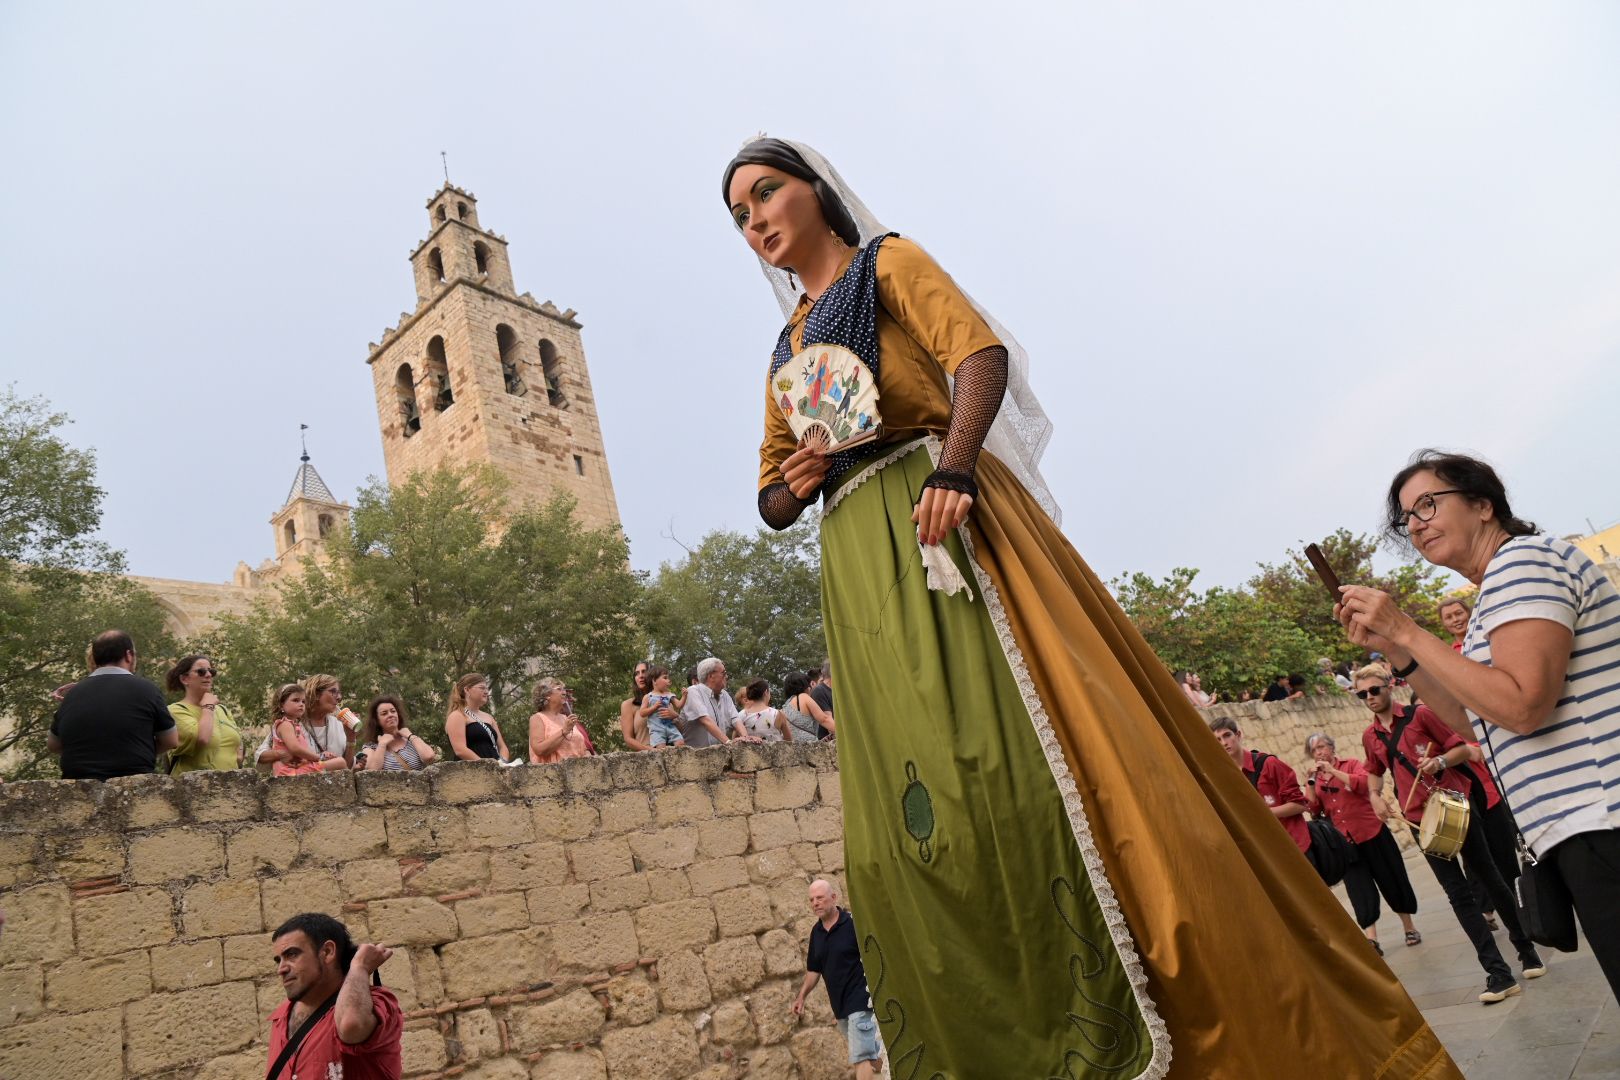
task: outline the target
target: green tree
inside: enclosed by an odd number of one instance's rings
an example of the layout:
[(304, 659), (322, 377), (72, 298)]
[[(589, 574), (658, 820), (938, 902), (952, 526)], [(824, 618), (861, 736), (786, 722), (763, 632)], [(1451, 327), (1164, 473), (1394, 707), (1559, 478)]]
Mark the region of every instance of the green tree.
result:
[[(1446, 637), (1438, 619), (1437, 604), (1449, 589), (1439, 568), (1420, 560), (1400, 563), (1390, 573), (1377, 573), (1372, 560), (1380, 544), (1375, 537), (1339, 529), (1318, 543), (1342, 584), (1371, 586), (1389, 594), (1400, 608), (1430, 632)], [(1283, 561), (1275, 565), (1260, 564), (1258, 573), (1247, 587), (1320, 643), (1317, 655), (1354, 663), (1365, 659), (1365, 651), (1349, 642), (1332, 613), (1332, 606), (1325, 589), (1302, 552), (1290, 549)]]
[(149, 675), (175, 650), (164, 628), (165, 612), (151, 593), (123, 576), (124, 558), (97, 537), (103, 492), (95, 483), (94, 454), (71, 446), (59, 432), (69, 421), (38, 398), (21, 398), (8, 388), (0, 392), (0, 758), (10, 779), (44, 778), (60, 775), (56, 761), (46, 752), (46, 736), (56, 705), (50, 691), (85, 675), (87, 645), (98, 632), (115, 627), (131, 632)]
[(376, 480), (359, 494), (348, 530), (337, 530), (327, 539), (328, 562), (308, 564), (246, 617), (228, 617), (199, 645), (223, 665), (222, 696), (233, 695), (249, 717), (264, 722), (267, 698), (276, 685), (323, 671), (337, 676), (357, 713), (375, 693), (397, 693), (408, 703), (413, 730), (442, 747), (450, 686), (459, 675), (479, 671), (490, 678), (494, 699), (491, 707), (514, 754), (527, 745), (528, 691), (543, 675), (561, 676), (576, 693), (576, 709), (600, 750), (618, 746), (617, 705), (637, 648), (634, 621), (644, 585), (628, 567), (628, 549), (622, 530), (583, 528), (573, 515), (573, 501), (565, 497), (507, 513), (502, 481), (494, 471), (441, 468), (391, 489)]
[(675, 685), (684, 684), (684, 671), (705, 657), (716, 656), (724, 660), (734, 683), (765, 677), (778, 692), (787, 673), (819, 664), (827, 652), (820, 607), (820, 558), (817, 526), (813, 521), (804, 520), (782, 532), (761, 529), (752, 535), (728, 531), (710, 532), (682, 561), (662, 564), (648, 591), (642, 624), (650, 644), (649, 655), (675, 672)]

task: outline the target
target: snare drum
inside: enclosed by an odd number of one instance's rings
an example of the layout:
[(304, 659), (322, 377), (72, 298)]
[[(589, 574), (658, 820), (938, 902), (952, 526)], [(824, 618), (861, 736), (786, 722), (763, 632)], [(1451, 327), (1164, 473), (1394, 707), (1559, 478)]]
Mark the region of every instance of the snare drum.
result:
[(1462, 847), (1468, 828), (1471, 809), (1468, 799), (1463, 795), (1447, 789), (1436, 789), (1430, 795), (1425, 805), (1419, 828), (1419, 846), (1425, 853), (1449, 860), (1454, 859)]

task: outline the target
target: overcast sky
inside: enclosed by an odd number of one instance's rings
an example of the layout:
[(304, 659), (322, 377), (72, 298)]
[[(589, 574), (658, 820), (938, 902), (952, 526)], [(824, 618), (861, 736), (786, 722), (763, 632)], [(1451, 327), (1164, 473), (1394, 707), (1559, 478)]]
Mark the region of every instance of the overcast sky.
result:
[[(1203, 584), (1240, 584), (1256, 564), (1339, 527), (1374, 529), (1384, 482), (1421, 444), (1473, 448), (1497, 462), (1521, 513), (1562, 534), (1620, 519), (1615, 434), (1620, 398), (1620, 6), (1609, 3), (845, 3), (0, 4), (0, 177), (11, 257), (0, 263), (0, 378), (72, 415), (69, 439), (95, 449), (107, 495), (103, 530), (139, 574), (218, 581), (274, 552), (269, 524), (296, 471), (300, 421), (322, 477), (343, 498), (383, 468), (366, 346), (415, 304), (408, 252), (422, 240), (444, 149), (453, 181), (477, 195), (482, 223), (508, 239), (518, 289), (578, 310), (633, 564), (651, 571), (712, 528), (754, 529), (761, 372), (781, 321), (767, 286), (722, 207), (717, 180), (740, 141), (761, 130), (821, 148), (889, 227), (918, 239), (1022, 340), (1056, 431), (1043, 467), (1075, 545), (1101, 575), (1201, 567)], [(666, 410), (674, 432), (650, 433), (651, 406)]]

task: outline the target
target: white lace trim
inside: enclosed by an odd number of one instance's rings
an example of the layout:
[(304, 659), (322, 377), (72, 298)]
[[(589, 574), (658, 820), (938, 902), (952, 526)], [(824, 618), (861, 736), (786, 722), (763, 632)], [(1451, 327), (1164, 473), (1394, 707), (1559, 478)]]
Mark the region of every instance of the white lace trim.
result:
[(916, 450), (927, 445), (932, 437), (922, 437), (901, 444), (884, 456), (872, 460), (861, 467), (850, 480), (846, 481), (824, 500), (824, 504), (821, 511), (822, 517), (827, 516), (845, 496), (863, 484), (880, 470)]
[[(1006, 612), (996, 587), (979, 563), (969, 531), (962, 527), (959, 532), (1006, 658), (1058, 788), (1100, 908), (1153, 1045), (1152, 1057), (1137, 1080), (1162, 1080), (1169, 1072), (1172, 1050), (1169, 1032), (1148, 991), (1146, 974), (1096, 846), (1078, 788), (1010, 626)], [(938, 440), (929, 436), (924, 442), (937, 468), (940, 445)]]

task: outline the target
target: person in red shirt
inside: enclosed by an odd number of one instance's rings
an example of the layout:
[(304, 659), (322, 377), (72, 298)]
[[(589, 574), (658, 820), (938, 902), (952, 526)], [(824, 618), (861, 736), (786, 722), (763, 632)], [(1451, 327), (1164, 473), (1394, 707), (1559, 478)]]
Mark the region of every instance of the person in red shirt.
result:
[(1210, 722), (1210, 728), (1228, 754), (1261, 796), (1303, 854), (1310, 846), (1310, 834), (1304, 815), (1307, 809), (1306, 799), (1294, 770), (1279, 757), (1258, 751), (1245, 750), (1241, 744), (1241, 730), (1233, 719), (1222, 717)]
[(269, 1047), (270, 1071), (266, 1080), (328, 1080), (331, 1076), (351, 1080), (400, 1080), (403, 1015), (395, 995), (385, 987), (371, 985), (375, 971), (393, 954), (391, 949), (368, 943), (355, 945), (341, 922), (321, 913), (303, 913), (288, 920), (272, 934), (273, 957), (288, 1000), (272, 1014)]
[(1398, 844), (1372, 803), (1368, 774), (1361, 760), (1337, 757), (1335, 740), (1325, 733), (1315, 733), (1306, 740), (1306, 751), (1313, 761), (1313, 771), (1306, 777), (1305, 792), (1311, 812), (1330, 821), (1356, 848), (1357, 858), (1346, 867), (1344, 882), (1357, 922), (1381, 956), (1376, 924), (1380, 914), (1380, 893), (1402, 922), (1407, 946), (1419, 945), (1422, 939), (1410, 916), (1417, 911), (1417, 900)]
[[(1396, 803), (1411, 824), (1419, 824), (1432, 791), (1443, 788), (1472, 797), (1474, 782), (1470, 770), (1460, 767), (1469, 759), (1469, 745), (1426, 706), (1404, 707), (1394, 704), (1388, 670), (1373, 664), (1356, 672), (1355, 693), (1373, 713), (1373, 721), (1362, 735), (1371, 790), (1381, 795), (1384, 774), (1393, 773)], [(1522, 992), (1492, 937), (1481, 908), (1481, 889), (1491, 897), (1518, 955), (1525, 979), (1538, 978), (1547, 971), (1535, 948), (1518, 921), (1516, 901), (1495, 864), (1479, 813), (1471, 813), (1461, 851), (1462, 861), (1425, 854), (1425, 858), (1440, 883), (1487, 976), (1487, 987), (1478, 1000), (1488, 1005)]]
[(1468, 601), (1457, 596), (1441, 601), (1437, 614), (1444, 628), (1452, 638), (1453, 651), (1462, 652), (1467, 629), (1471, 616), (1472, 608)]

